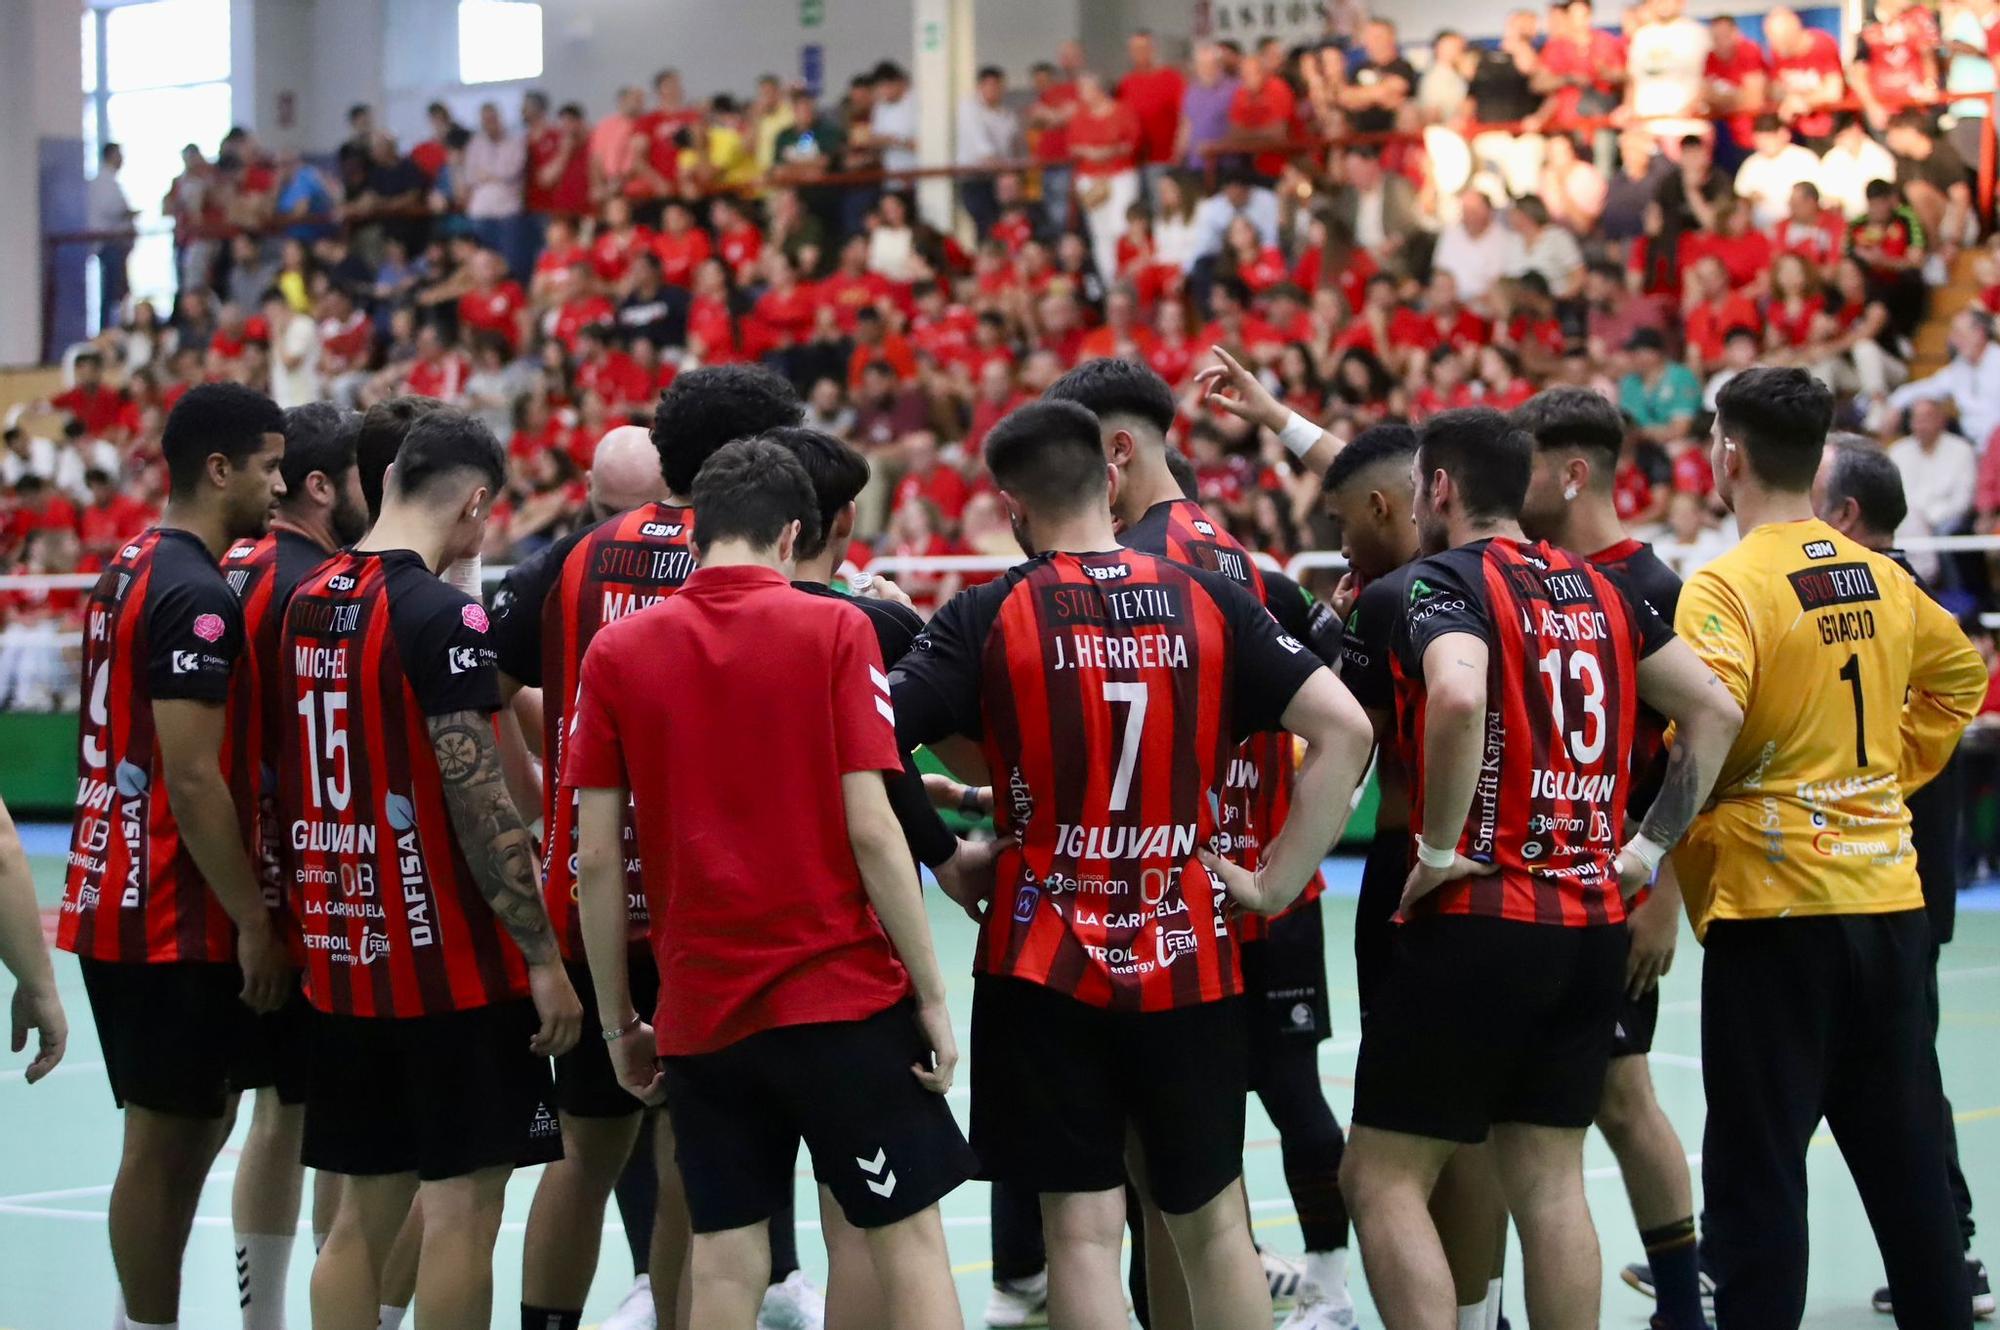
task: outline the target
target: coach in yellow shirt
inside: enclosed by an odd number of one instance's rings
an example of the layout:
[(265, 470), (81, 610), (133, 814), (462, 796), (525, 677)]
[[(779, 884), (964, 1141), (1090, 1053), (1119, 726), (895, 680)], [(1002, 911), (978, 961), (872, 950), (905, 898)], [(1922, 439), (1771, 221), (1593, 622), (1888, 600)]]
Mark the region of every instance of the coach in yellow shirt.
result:
[(1806, 1148), (1823, 1117), (1831, 1126), (1870, 1214), (1893, 1294), (1896, 1324), (1909, 1330), (1970, 1330), (1971, 1302), (1946, 1172), (1940, 1085), (1928, 1049), (1924, 988), (1930, 941), (1903, 798), (1939, 771), (1985, 694), (1986, 671), (1955, 623), (1895, 562), (1860, 546), (1813, 517), (1810, 492), (1833, 414), (1830, 390), (1800, 369), (1755, 369), (1735, 377), (1720, 394), (1712, 462), (1719, 489), (1745, 534), (1737, 548), (1694, 574), (1681, 594), (1675, 626), (1744, 706), (1745, 721), (1711, 801), (1673, 857), (1694, 926), (1704, 943), (1703, 1060), (1708, 1112), (1703, 1154), (1709, 1269), (1715, 1280), (1717, 1330), (1791, 1330), (1803, 1317), (1807, 1267)]

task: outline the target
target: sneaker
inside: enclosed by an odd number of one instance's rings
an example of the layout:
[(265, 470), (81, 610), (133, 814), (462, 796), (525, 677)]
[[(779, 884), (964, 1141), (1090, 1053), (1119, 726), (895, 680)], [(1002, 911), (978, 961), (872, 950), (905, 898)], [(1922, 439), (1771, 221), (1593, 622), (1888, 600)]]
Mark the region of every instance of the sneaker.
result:
[[(1634, 1263), (1626, 1266), (1621, 1272), (1621, 1279), (1629, 1287), (1648, 1298), (1657, 1298), (1649, 1263)], [(1714, 1283), (1704, 1264), (1698, 1271), (1699, 1290), (1704, 1309), (1713, 1313)]]
[(825, 1314), (825, 1294), (800, 1270), (794, 1270), (780, 1283), (769, 1286), (766, 1290), (756, 1323), (757, 1330), (823, 1330)]
[(601, 1323), (600, 1330), (656, 1330), (656, 1311), (648, 1275), (640, 1274), (616, 1309)]
[(1288, 1311), (1298, 1304), (1304, 1273), (1303, 1262), (1264, 1249), (1259, 1253), (1269, 1288), (1274, 1312)]
[(993, 1284), (984, 1315), (984, 1324), (994, 1330), (1021, 1330), (1048, 1325), (1048, 1279), (1045, 1271), (1028, 1278), (998, 1281)]
[(1359, 1322), (1351, 1297), (1344, 1297), (1337, 1301), (1325, 1298), (1316, 1289), (1306, 1288), (1300, 1295), (1296, 1306), (1278, 1330), (1358, 1330)]
[[(1967, 1258), (1968, 1281), (1972, 1291), (1972, 1310), (1977, 1319), (1990, 1319), (1996, 1314), (1996, 1299), (1991, 1287), (1989, 1274), (1983, 1262), (1975, 1258)], [(1876, 1313), (1893, 1314), (1893, 1305), (1889, 1289), (1885, 1285), (1874, 1293), (1871, 1304)]]

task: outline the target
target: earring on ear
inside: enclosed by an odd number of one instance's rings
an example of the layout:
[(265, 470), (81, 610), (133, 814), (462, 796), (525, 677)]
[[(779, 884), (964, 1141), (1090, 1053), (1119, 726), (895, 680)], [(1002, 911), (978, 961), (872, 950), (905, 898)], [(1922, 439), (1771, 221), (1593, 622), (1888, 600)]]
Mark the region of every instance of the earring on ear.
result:
[(1574, 484), (1572, 484), (1564, 488), (1563, 495), (1565, 500), (1573, 502), (1578, 496), (1580, 492), (1579, 487)]

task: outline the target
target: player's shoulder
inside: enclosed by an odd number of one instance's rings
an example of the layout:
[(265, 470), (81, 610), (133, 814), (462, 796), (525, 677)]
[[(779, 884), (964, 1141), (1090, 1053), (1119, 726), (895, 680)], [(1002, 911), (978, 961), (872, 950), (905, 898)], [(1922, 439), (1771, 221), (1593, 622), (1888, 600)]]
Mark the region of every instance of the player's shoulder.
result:
[(134, 562), (148, 565), (148, 599), (189, 595), (202, 599), (219, 593), (233, 604), (235, 599), (221, 568), (199, 539), (188, 533), (170, 529), (158, 531), (152, 545), (135, 556)]
[(239, 567), (252, 564), (275, 557), (278, 541), (277, 533), (268, 533), (260, 538), (248, 538), (236, 541), (223, 554), (219, 564), (226, 568)]
[(490, 627), (490, 619), (486, 610), (476, 599), (441, 578), (413, 551), (400, 550), (385, 552), (377, 556), (381, 571), (381, 590), (388, 600), (395, 619), (417, 625), (429, 625), (436, 621), (452, 618), (473, 632), (484, 635)]
[[(900, 656), (923, 630), (925, 622), (912, 608), (895, 602), (874, 597), (848, 597), (829, 589), (825, 596), (816, 598), (836, 598), (851, 606), (865, 617), (874, 633), (885, 659), (892, 659), (891, 651)], [(812, 589), (801, 585), (800, 590), (812, 595)]]

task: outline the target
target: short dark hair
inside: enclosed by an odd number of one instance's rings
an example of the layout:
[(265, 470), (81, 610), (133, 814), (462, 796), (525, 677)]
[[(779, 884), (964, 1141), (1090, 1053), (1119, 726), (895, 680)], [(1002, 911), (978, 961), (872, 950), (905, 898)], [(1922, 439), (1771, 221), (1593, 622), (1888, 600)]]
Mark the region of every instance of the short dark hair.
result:
[(1880, 179), (1869, 180), (1865, 188), (1864, 195), (1866, 200), (1871, 201), (1884, 198), (1893, 200), (1897, 194), (1896, 186), (1891, 181)]
[(440, 406), (424, 414), (409, 426), (395, 460), (396, 493), (399, 498), (419, 499), (445, 479), (466, 471), (474, 471), (496, 494), (505, 481), (506, 462), (504, 448), (489, 428), (478, 417), (456, 408)]
[(321, 472), (337, 485), (356, 464), (356, 452), (362, 417), (358, 412), (344, 409), (329, 402), (311, 402), (284, 412), (285, 453), (280, 471), (289, 497), (302, 493), (305, 480), (314, 472)]
[(1001, 419), (988, 434), (982, 450), (997, 485), (1033, 510), (1060, 513), (1073, 511), (1086, 500), (1102, 501), (1107, 485), (1099, 422), (1091, 412), (1073, 400), (1040, 400), (1023, 404)]
[(1603, 483), (1610, 483), (1622, 452), (1626, 432), (1622, 412), (1599, 393), (1577, 387), (1553, 387), (1536, 394), (1512, 413), (1513, 425), (1530, 435), (1538, 449), (1582, 452), (1591, 455)]
[(1083, 361), (1044, 390), (1044, 400), (1074, 402), (1102, 421), (1117, 415), (1135, 416), (1165, 434), (1171, 429), (1177, 411), (1171, 387), (1150, 367), (1132, 360), (1105, 358)]
[(695, 539), (699, 551), (706, 552), (715, 541), (735, 538), (761, 549), (775, 545), (785, 526), (795, 520), (801, 523), (800, 543), (821, 542), (819, 507), (810, 476), (788, 447), (758, 436), (726, 443), (707, 458), (691, 485), (697, 516)]
[(1931, 128), (1930, 120), (1924, 111), (1911, 107), (1907, 107), (1894, 115), (1889, 121), (1887, 127), (1891, 129), (1902, 128), (1912, 130), (1929, 135)]
[(823, 552), (837, 516), (866, 487), (871, 473), (869, 463), (861, 454), (836, 437), (814, 428), (800, 426), (773, 429), (758, 437), (788, 450), (804, 468), (816, 496), (819, 529), (812, 539), (802, 530), (796, 556), (810, 560)]
[(1826, 504), (1835, 508), (1850, 498), (1856, 501), (1862, 520), (1871, 532), (1886, 538), (1892, 536), (1908, 515), (1908, 504), (1901, 471), (1880, 446), (1863, 436), (1836, 433), (1827, 441), (1835, 453), (1826, 488)]
[(1744, 446), (1751, 471), (1764, 483), (1782, 491), (1803, 492), (1809, 490), (1818, 469), (1833, 416), (1833, 394), (1826, 385), (1802, 368), (1750, 368), (1731, 378), (1719, 391), (1716, 410), (1723, 434)]
[(1169, 446), (1165, 451), (1165, 459), (1168, 470), (1185, 499), (1194, 502), (1199, 502), (1199, 480), (1191, 460), (1179, 447)]
[(987, 65), (979, 68), (976, 77), (977, 81), (984, 81), (988, 79), (999, 79), (1004, 80), (1005, 76), (1004, 70), (996, 65)]
[(190, 498), (203, 476), (208, 458), (220, 452), (234, 465), (241, 465), (263, 448), (265, 435), (283, 433), (284, 414), (270, 398), (238, 383), (199, 384), (183, 395), (170, 412), (164, 424), (161, 447), (168, 468), (171, 498)]
[(1503, 413), (1485, 406), (1448, 410), (1428, 419), (1417, 433), (1419, 484), (1427, 487), (1429, 474), (1441, 469), (1451, 476), (1467, 517), (1484, 519), (1518, 517), (1532, 476), (1534, 440)]
[(356, 441), (356, 459), (365, 504), (372, 520), (379, 515), (382, 504), (385, 472), (396, 459), (411, 427), (424, 416), (443, 407), (437, 399), (412, 395), (403, 395), (386, 399), (368, 408), (362, 419)]
[(1338, 491), (1361, 474), (1384, 462), (1400, 462), (1406, 471), (1417, 450), (1418, 439), (1416, 429), (1405, 423), (1392, 421), (1374, 425), (1362, 431), (1337, 454), (1325, 477), (1325, 489), (1329, 492)]
[(790, 382), (768, 369), (752, 365), (704, 366), (679, 375), (660, 397), (650, 432), (660, 456), (662, 477), (674, 495), (689, 495), (701, 467), (725, 444), (782, 427), (799, 425), (805, 408)]

